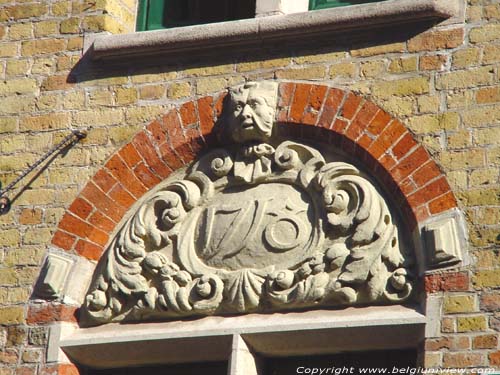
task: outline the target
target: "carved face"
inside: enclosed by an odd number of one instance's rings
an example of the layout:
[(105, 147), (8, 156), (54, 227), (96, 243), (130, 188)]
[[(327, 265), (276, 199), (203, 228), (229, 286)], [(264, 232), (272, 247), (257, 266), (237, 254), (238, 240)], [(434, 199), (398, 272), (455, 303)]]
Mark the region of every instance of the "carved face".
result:
[(239, 143), (243, 143), (253, 141), (265, 141), (269, 139), (272, 133), (275, 112), (276, 92), (277, 86), (272, 83), (262, 84), (251, 82), (238, 87), (230, 92), (231, 98), (230, 106), (227, 117), (227, 124), (232, 140)]

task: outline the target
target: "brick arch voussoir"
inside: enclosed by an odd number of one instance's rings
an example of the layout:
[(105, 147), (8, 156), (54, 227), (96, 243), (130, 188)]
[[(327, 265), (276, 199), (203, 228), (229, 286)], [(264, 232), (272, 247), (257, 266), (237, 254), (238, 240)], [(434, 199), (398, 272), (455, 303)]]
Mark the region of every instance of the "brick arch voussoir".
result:
[(280, 84), (277, 121), (284, 126), (286, 133), (323, 142), (327, 142), (362, 161), (381, 182), (400, 207), (408, 225), (412, 229), (430, 217), (456, 207), (457, 202), (445, 176), (424, 147), (417, 142), (411, 133), (402, 123), (371, 101), (350, 91), (322, 85), (290, 82)]
[[(389, 192), (394, 194), (411, 229), (431, 216), (456, 207), (456, 200), (445, 177), (424, 148), (414, 138), (403, 124), (372, 102), (352, 92), (324, 85), (282, 82), (279, 87), (277, 121), (287, 134), (329, 143), (358, 158), (376, 175)], [(61, 220), (52, 240), (54, 246), (92, 260), (98, 260), (117, 225), (134, 202), (177, 169), (191, 162), (203, 148), (217, 145), (212, 132), (216, 118), (220, 115), (225, 92), (214, 96), (208, 96), (187, 102), (172, 109), (162, 117), (153, 121), (127, 144), (110, 157), (103, 167), (93, 176), (70, 206)]]
[(87, 183), (64, 214), (52, 239), (52, 245), (65, 251), (70, 252), (91, 260), (99, 260), (111, 235), (128, 210), (138, 199), (177, 169), (181, 168), (193, 161), (201, 150), (216, 144), (212, 131), (216, 118), (220, 114), (225, 93), (209, 96), (187, 102), (169, 111), (163, 116), (153, 121), (143, 130), (137, 133), (130, 142), (114, 153)]

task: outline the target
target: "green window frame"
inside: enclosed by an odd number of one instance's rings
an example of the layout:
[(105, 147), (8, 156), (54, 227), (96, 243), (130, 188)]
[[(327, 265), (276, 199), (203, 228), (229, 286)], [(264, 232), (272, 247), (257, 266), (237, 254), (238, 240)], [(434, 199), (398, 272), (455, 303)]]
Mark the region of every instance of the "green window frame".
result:
[(335, 7), (339, 7), (366, 3), (379, 2), (384, 0), (309, 0), (309, 10), (316, 10), (330, 8)]

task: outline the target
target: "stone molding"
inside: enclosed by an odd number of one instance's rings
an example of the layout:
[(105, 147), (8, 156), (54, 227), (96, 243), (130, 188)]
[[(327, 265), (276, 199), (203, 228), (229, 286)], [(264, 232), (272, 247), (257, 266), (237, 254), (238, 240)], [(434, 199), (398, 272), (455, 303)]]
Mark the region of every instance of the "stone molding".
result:
[(330, 36), (347, 32), (364, 31), (375, 28), (387, 28), (427, 21), (440, 21), (460, 15), (462, 9), (460, 0), (389, 0), (376, 3), (370, 3), (353, 6), (290, 14), (261, 17), (251, 19), (171, 29), (116, 35), (103, 35), (96, 37), (90, 49), (92, 59), (118, 59), (156, 55), (164, 55), (182, 53), (196, 54), (220, 48), (254, 46), (262, 46), (263, 44), (295, 40), (299, 34), (301, 38), (326, 34)]

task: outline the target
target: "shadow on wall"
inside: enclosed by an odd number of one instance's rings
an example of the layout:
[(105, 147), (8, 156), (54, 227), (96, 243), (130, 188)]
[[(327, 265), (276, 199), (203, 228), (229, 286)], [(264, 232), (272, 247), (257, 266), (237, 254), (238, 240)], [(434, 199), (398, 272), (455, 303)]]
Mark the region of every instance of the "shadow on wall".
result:
[[(323, 33), (316, 35), (308, 35), (295, 40), (288, 39), (276, 41), (257, 39), (254, 44), (246, 44), (242, 47), (234, 46), (223, 46), (200, 50), (193, 50), (166, 55), (159, 52), (155, 55), (153, 51), (146, 57), (97, 60), (93, 54), (92, 46), (88, 49), (80, 60), (73, 68), (67, 78), (67, 83), (77, 83), (98, 79), (145, 74), (167, 74), (181, 70), (207, 68), (228, 64), (243, 63), (257, 63), (271, 59), (288, 58), (298, 56), (342, 52), (406, 41), (436, 25), (435, 21), (429, 21), (398, 28), (371, 28), (367, 30), (354, 30), (347, 32), (331, 34)], [(268, 79), (279, 78), (271, 70), (268, 77), (265, 71), (259, 79)]]

